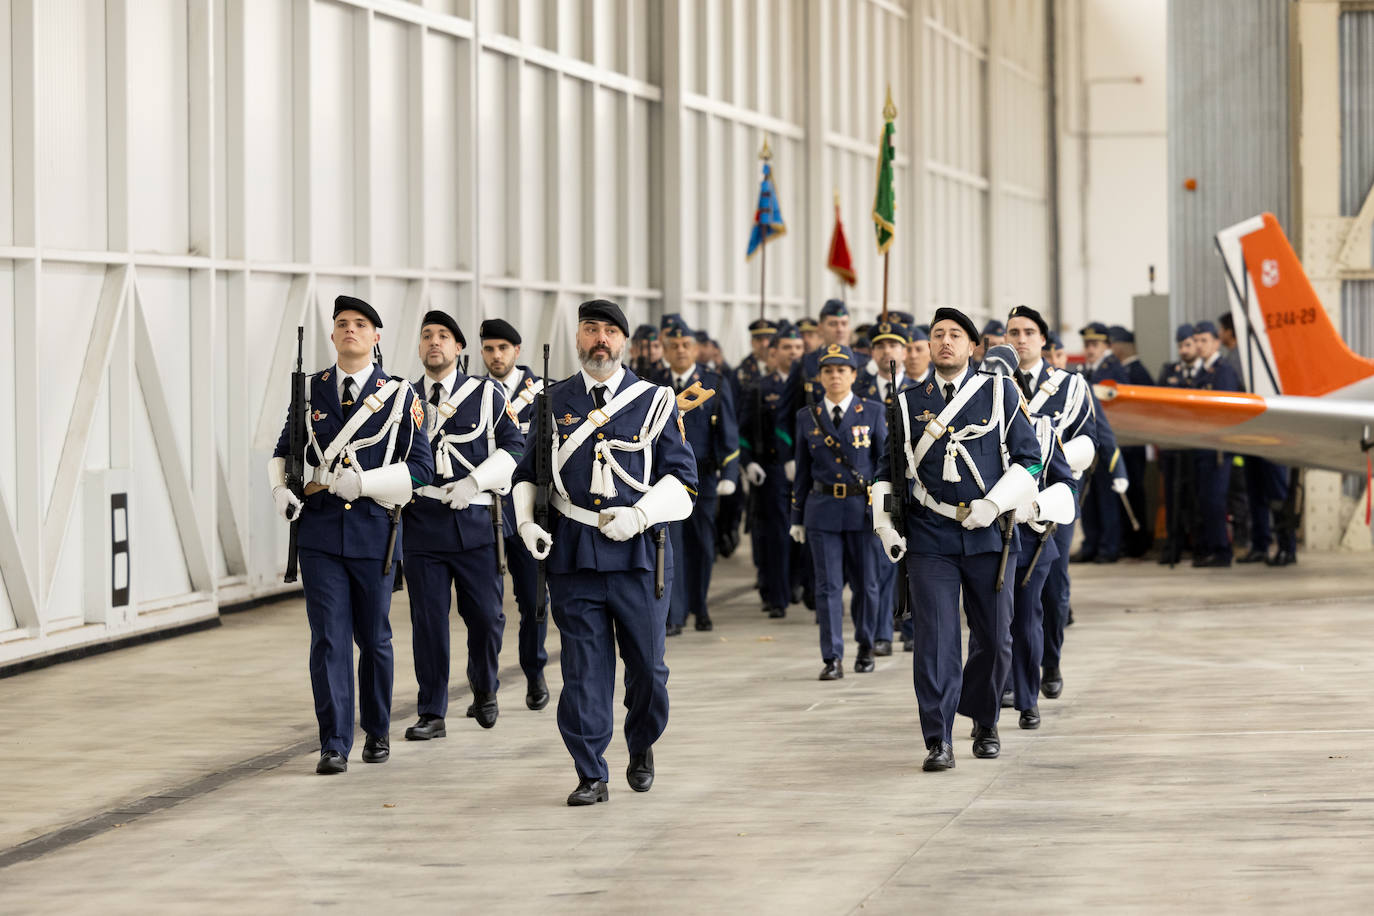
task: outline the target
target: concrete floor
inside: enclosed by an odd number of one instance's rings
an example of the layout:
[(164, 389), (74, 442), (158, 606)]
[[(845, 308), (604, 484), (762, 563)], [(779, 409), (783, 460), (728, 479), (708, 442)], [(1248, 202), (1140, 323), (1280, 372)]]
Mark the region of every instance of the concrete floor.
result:
[[(611, 745), (611, 803), (585, 810), (562, 806), (576, 779), (549, 710), (526, 711), (518, 672), (507, 679), (498, 726), (487, 732), (461, 717), (464, 691), (457, 688), (448, 739), (420, 745), (399, 740), (415, 709), (405, 602), (395, 602), (397, 679), (393, 761), (381, 767), (354, 761), (345, 777), (317, 778), (302, 604), (293, 602), (226, 617), (222, 628), (0, 680), (0, 912), (279, 912), (329, 906), (336, 911), (585, 912), (911, 913), (949, 906), (975, 911), (1139, 911), (1364, 910), (1374, 889), (1374, 576), (1367, 555), (1304, 555), (1297, 569), (1166, 570), (1149, 563), (1075, 569), (1076, 625), (1067, 632), (1064, 697), (1042, 703), (1043, 728), (1025, 733), (1005, 719), (1001, 760), (971, 758), (965, 720), (956, 730), (956, 770), (924, 775), (908, 655), (879, 660), (878, 672), (820, 684), (816, 631), (804, 612), (769, 622), (745, 586), (750, 571), (742, 555), (718, 567), (716, 632), (670, 639), (672, 723), (656, 750), (659, 777), (651, 794), (635, 795), (623, 784), (624, 742)], [(53, 832), (84, 821), (85, 840)], [(515, 666), (513, 629), (502, 661)]]

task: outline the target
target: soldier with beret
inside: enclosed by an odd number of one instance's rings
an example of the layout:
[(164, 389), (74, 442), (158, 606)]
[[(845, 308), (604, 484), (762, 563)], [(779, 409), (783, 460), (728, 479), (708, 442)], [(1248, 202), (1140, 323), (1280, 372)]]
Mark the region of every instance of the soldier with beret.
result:
[(374, 307), (360, 299), (342, 294), (335, 299), (331, 339), (337, 354), (336, 364), (312, 376), (308, 383), (306, 464), (310, 474), (303, 503), (286, 485), (286, 458), (291, 445), (288, 420), (267, 467), (277, 512), (289, 522), (299, 516), (299, 562), (311, 635), (309, 668), (322, 752), (315, 771), (325, 775), (345, 772), (354, 737), (353, 643), (358, 644), (358, 706), (366, 739), (362, 759), (373, 764), (389, 760), (389, 725), (394, 676), (389, 613), (395, 569), (402, 545), (397, 542), (389, 562), (386, 553), (399, 508), (409, 502), (414, 487), (429, 484), (435, 467), (424, 430), (424, 408), (406, 379), (388, 376), (372, 359), (382, 322)]
[[(654, 779), (653, 746), (668, 724), (668, 695), (664, 650), (671, 578), (659, 596), (655, 584), (656, 554), (664, 526), (690, 517), (698, 483), (695, 458), (688, 444), (672, 390), (642, 380), (621, 365), (629, 325), (618, 305), (606, 300), (591, 300), (579, 306), (576, 344), (581, 370), (548, 389), (556, 430), (552, 441), (530, 441), (516, 474), (513, 498), (519, 533), (534, 558), (546, 560), (551, 610), (560, 633), (563, 682), (556, 721), (580, 779), (567, 804), (591, 805), (608, 800), (608, 769), (604, 754), (612, 738), (617, 646), (625, 665), (625, 734), (630, 758), (626, 776), (633, 791), (649, 791)], [(544, 530), (534, 521), (536, 458), (543, 449), (553, 462), (552, 530)], [(673, 566), (670, 548), (663, 559), (669, 577)]]
[[(507, 523), (505, 554), (519, 614), (518, 641), (519, 663), (527, 682), (526, 705), (530, 710), (541, 710), (548, 704), (550, 695), (543, 672), (547, 661), (545, 646), (547, 623), (537, 621), (535, 593), (536, 579), (535, 562), (515, 531), (513, 508), (507, 499), (503, 505)], [(501, 385), (522, 437), (528, 436), (532, 421), (535, 398), (544, 388), (543, 380), (527, 366), (518, 363), (523, 339), (516, 329), (504, 319), (492, 318), (483, 321), (479, 330), (482, 357), (489, 377)], [(658, 332), (650, 326), (641, 326), (648, 327), (656, 342)]]
[(854, 670), (861, 673), (874, 671), (873, 645), (878, 595), (870, 530), (869, 489), (884, 455), (886, 428), (882, 404), (856, 396), (852, 389), (858, 370), (851, 349), (832, 342), (816, 357), (824, 395), (813, 405), (798, 409), (794, 423), (797, 431), (790, 535), (799, 543), (810, 544), (823, 666), (819, 680), (842, 679), (844, 650), (842, 592), (846, 582), (851, 586), (851, 610), (857, 646)]
[(506, 534), (499, 497), (510, 490), (511, 477), (523, 450), (523, 439), (503, 387), (492, 379), (466, 375), (456, 361), (467, 341), (456, 321), (446, 311), (430, 310), (423, 318), (418, 352), (426, 375), (413, 384), (425, 401), (425, 430), (435, 462), (434, 483), (419, 488), (404, 513), (406, 578), (409, 586), (415, 670), (419, 689), (417, 722), (405, 732), (408, 741), (445, 737), (450, 665), (450, 596), (457, 593), (457, 610), (467, 629), (467, 677), (473, 697), (466, 714), (484, 728), (492, 728), (498, 716), (498, 668), (505, 623), (502, 607), (504, 581), (500, 573), (496, 545)]

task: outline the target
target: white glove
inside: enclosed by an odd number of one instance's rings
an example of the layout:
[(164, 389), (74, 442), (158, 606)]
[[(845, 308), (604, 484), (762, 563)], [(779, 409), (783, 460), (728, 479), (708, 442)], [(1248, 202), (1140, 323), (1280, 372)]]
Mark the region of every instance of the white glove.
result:
[(963, 528), (970, 530), (985, 528), (992, 524), (1001, 514), (996, 504), (985, 498), (974, 499), (970, 506), (970, 511), (962, 523)]
[(1119, 494), (1125, 494), (1129, 487), (1129, 482), (1128, 478), (1122, 477), (1120, 478), (1114, 478), (1112, 482), (1112, 489)]
[(302, 508), (302, 503), (287, 486), (279, 486), (273, 489), (273, 496), (278, 514), (285, 520), (289, 522), (294, 520)]
[(1025, 504), (1017, 507), (1014, 514), (1014, 520), (1016, 524), (1025, 524), (1030, 522), (1035, 516), (1035, 508), (1033, 503), (1031, 504)]
[(608, 538), (614, 541), (623, 542), (639, 534), (644, 530), (642, 526), (643, 514), (633, 506), (623, 506), (604, 510), (600, 515), (599, 529)]
[(767, 475), (764, 469), (756, 462), (750, 462), (745, 469), (745, 474), (746, 478), (751, 485), (757, 486), (762, 484), (766, 479)]
[(733, 495), (736, 491), (737, 487), (734, 481), (727, 479), (721, 479), (717, 486), (717, 492), (718, 496), (727, 497)]
[(906, 539), (891, 527), (878, 528), (875, 532), (883, 545), (886, 556), (894, 563), (899, 562), (906, 553)]
[(525, 521), (519, 527), (518, 532), (527, 549), (536, 560), (543, 560), (548, 556), (552, 545), (552, 538), (550, 534), (533, 521)]
[(362, 493), (362, 483), (361, 476), (356, 467), (351, 464), (342, 467), (336, 474), (329, 488), (330, 492), (346, 502), (351, 502), (359, 498)]
[(472, 475), (445, 486), (445, 494), (444, 503), (454, 510), (461, 510), (466, 509), (479, 492), (478, 484)]
[(794, 460), (785, 461), (784, 471), (787, 481), (791, 482), (795, 480), (796, 469)]
[(791, 525), (789, 529), (789, 534), (793, 541), (799, 544), (804, 544), (806, 540), (806, 535), (804, 526), (800, 525)]

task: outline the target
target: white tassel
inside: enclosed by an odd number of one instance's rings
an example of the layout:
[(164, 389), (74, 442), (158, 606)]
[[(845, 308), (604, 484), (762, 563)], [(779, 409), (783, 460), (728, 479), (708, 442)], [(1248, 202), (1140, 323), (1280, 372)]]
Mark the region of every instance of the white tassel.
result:
[(614, 481), (614, 474), (606, 457), (598, 452), (593, 467), (589, 491), (592, 495), (610, 498), (616, 496), (617, 490)]
[(952, 443), (947, 447), (943, 467), (942, 479), (947, 482), (961, 482), (961, 477), (958, 470), (956, 450)]
[(452, 464), (446, 446), (442, 446), (437, 452), (435, 463), (436, 477), (440, 479), (452, 477)]

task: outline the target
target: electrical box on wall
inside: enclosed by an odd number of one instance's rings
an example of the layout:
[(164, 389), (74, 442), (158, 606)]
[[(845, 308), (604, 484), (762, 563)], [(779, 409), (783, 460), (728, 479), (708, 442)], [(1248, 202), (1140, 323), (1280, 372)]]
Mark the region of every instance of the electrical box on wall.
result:
[(1170, 325), (1169, 300), (1168, 294), (1150, 294), (1132, 296), (1133, 310), (1133, 331), (1140, 360), (1153, 377), (1164, 364), (1173, 360), (1175, 352), (1172, 329)]
[(84, 477), (85, 529), (85, 547), (84, 616), (87, 623), (104, 623), (110, 626), (127, 625), (133, 621), (134, 613), (131, 597), (131, 487), (132, 475), (128, 469), (102, 469), (87, 472)]

